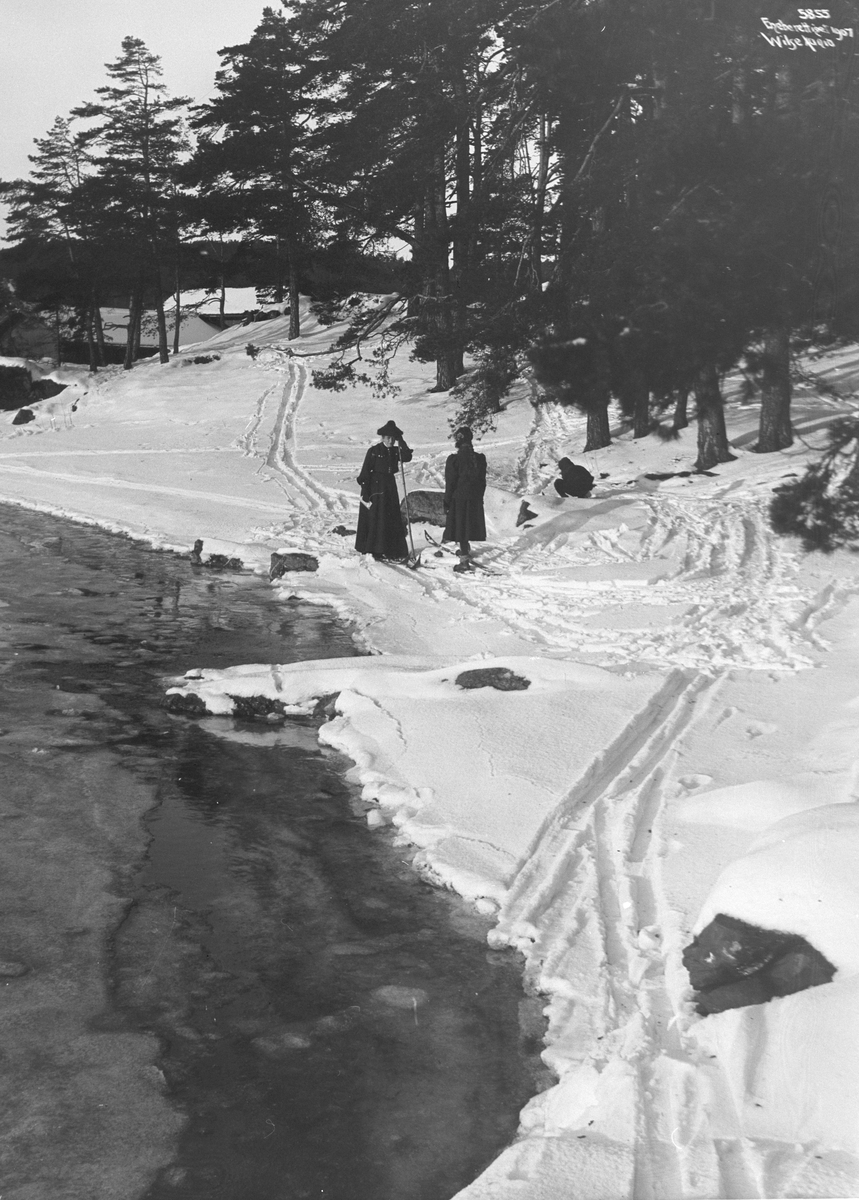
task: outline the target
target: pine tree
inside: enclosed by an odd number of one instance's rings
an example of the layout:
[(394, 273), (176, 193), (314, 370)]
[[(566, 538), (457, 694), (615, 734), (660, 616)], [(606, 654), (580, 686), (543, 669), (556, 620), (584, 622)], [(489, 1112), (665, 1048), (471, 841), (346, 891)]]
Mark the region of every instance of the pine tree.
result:
[(187, 145), (179, 112), (189, 104), (188, 98), (170, 98), (163, 83), (160, 61), (138, 37), (124, 37), (121, 56), (106, 68), (112, 83), (96, 89), (100, 100), (83, 104), (72, 115), (93, 122), (81, 137), (89, 148), (98, 172), (91, 189), (100, 206), (103, 228), (126, 239), (134, 275), (126, 368), (131, 367), (147, 288), (153, 292), (156, 306), (161, 362), (170, 360), (163, 303), (163, 280), (176, 245), (177, 203), (176, 185), (182, 154)]
[(281, 278), (289, 297), (290, 339), (299, 336), (299, 281), (311, 249), (322, 239), (322, 212), (317, 193), (318, 157), (311, 135), (311, 105), (317, 91), (317, 67), (292, 18), (266, 7), (262, 19), (248, 43), (221, 50), (223, 67), (216, 75), (216, 95), (198, 109), (192, 121), (201, 138), (187, 174), (199, 190), (198, 212), (206, 228), (215, 235), (240, 232), (271, 241), (283, 266)]
[[(86, 334), (92, 371), (104, 362), (98, 302), (99, 288), (105, 269), (105, 256), (98, 229), (98, 215), (89, 196), (94, 166), (79, 135), (74, 132), (70, 119), (57, 118), (44, 138), (35, 140), (36, 152), (28, 157), (33, 165), (29, 179), (0, 184), (0, 194), (9, 205), (9, 240), (18, 243), (25, 252), (23, 261), (31, 265), (22, 269), (19, 281), (26, 290), (36, 288), (32, 298), (55, 309), (62, 307), (73, 309)], [(45, 263), (45, 251), (52, 266), (34, 266), (39, 256)], [(57, 249), (52, 258), (49, 247)], [(43, 272), (48, 269), (51, 283)]]
[[(557, 150), (561, 166), (562, 249), (552, 281), (555, 339), (569, 344), (582, 305), (587, 305), (591, 330), (599, 326), (608, 346), (610, 389), (638, 433), (645, 429), (644, 392), (658, 408), (692, 390), (698, 399), (700, 470), (730, 458), (718, 381), (748, 350), (756, 350), (764, 386), (759, 450), (779, 449), (790, 442), (788, 339), (792, 330), (814, 326), (809, 283), (821, 257), (814, 214), (825, 208), (821, 149), (838, 110), (843, 118), (839, 146), (846, 148), (853, 130), (844, 88), (837, 88), (837, 60), (778, 58), (758, 35), (764, 3), (719, 0), (708, 13), (684, 0), (602, 0), (594, 5), (548, 5), (528, 29), (521, 51), (556, 114)], [(830, 161), (851, 162), (857, 155), (830, 154)], [(611, 331), (620, 321), (625, 341), (614, 340)]]
[[(415, 358), (436, 363), (436, 390), (447, 391), (463, 373), (463, 352), (493, 345), (499, 340), (492, 318), (506, 309), (530, 279), (526, 271), (516, 278), (526, 246), (517, 228), (524, 205), (518, 151), (539, 124), (539, 115), (517, 91), (521, 80), (505, 71), (503, 21), (516, 4), (425, 0), (405, 6), (394, 0), (311, 0), (300, 8), (305, 28), (324, 31), (319, 47), (331, 103), (317, 124), (325, 149), (325, 188), (345, 234), (351, 237), (398, 238), (410, 247), (413, 284), (409, 294), (409, 325)], [(497, 380), (510, 347), (505, 347), (487, 368)]]

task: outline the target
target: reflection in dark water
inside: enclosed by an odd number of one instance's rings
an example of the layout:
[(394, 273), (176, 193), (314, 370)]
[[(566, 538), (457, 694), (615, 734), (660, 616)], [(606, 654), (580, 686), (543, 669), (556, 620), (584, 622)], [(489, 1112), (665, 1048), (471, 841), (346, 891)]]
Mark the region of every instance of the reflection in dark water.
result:
[(6, 627), (19, 660), (15, 673), (35, 687), (101, 696), (110, 706), (82, 716), (75, 731), (82, 749), (108, 746), (123, 767), (155, 784), (160, 802), (149, 820), (152, 842), (135, 887), (135, 903), (114, 939), (115, 1010), (107, 1025), (156, 1031), (165, 1049), (161, 1063), (171, 1097), (189, 1116), (174, 1163), (149, 1190), (146, 1200), (216, 1197), (232, 1200), (445, 1200), (467, 1183), (515, 1134), (518, 1111), (537, 1086), (540, 1010), (523, 996), (515, 956), (486, 951), (486, 925), (455, 898), (422, 884), (388, 834), (369, 831), (340, 757), (319, 748), (313, 723), (249, 724), (220, 718), (194, 723), (163, 712), (164, 677), (193, 667), (338, 656), (355, 652), (347, 631), (316, 606), (276, 604), (268, 585), (255, 578), (221, 575), (94, 530), (2, 508), (0, 596), (27, 596), (27, 615)]
[[(210, 1194), (236, 1197), (339, 1197), (343, 1200), (451, 1197), (515, 1134), (517, 1111), (534, 1086), (518, 1043), (519, 972), (510, 957), (487, 954), (485, 923), (417, 881), (411, 868), (351, 810), (336, 759), (319, 753), (313, 727), (289, 731), (293, 746), (264, 748), (229, 741), (193, 726), (184, 732), (174, 774), (152, 827), (155, 837), (141, 895), (144, 901), (122, 933), (120, 998), (172, 1041), (166, 1068), (193, 1115), (182, 1149), (181, 1172), (169, 1172), (149, 1197)], [(163, 930), (171, 929), (171, 956), (162, 955)]]

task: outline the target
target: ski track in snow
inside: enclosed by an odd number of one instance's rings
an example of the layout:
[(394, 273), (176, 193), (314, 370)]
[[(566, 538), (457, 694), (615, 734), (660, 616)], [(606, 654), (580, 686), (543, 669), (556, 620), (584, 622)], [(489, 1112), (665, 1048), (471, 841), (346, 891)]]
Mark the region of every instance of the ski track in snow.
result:
[[(543, 651), (587, 657), (618, 666), (641, 662), (665, 670), (665, 682), (656, 696), (559, 803), (514, 879), (490, 941), (522, 951), (529, 985), (548, 998), (547, 1062), (560, 1077), (578, 1069), (625, 1074), (629, 1102), (610, 1115), (612, 1129), (600, 1130), (606, 1112), (597, 1107), (593, 1135), (615, 1137), (621, 1126), (634, 1153), (632, 1200), (738, 1200), (784, 1194), (812, 1151), (743, 1138), (726, 1077), (693, 1037), (687, 979), (679, 964), (688, 933), (669, 905), (661, 880), (664, 809), (674, 793), (668, 780), (685, 736), (706, 713), (731, 668), (793, 670), (811, 665), (810, 653), (822, 645), (816, 627), (848, 600), (849, 584), (829, 584), (816, 591), (799, 583), (796, 555), (769, 530), (764, 501), (732, 496), (727, 488), (721, 495), (625, 494), (649, 517), (640, 531), (627, 526), (542, 536), (539, 525), (503, 549), (488, 547), (481, 558), (499, 574), (456, 576), (441, 563), (424, 571), (367, 566), (379, 579), (403, 578), (397, 587), (422, 589), (430, 601), (453, 598), (487, 619), (500, 620)], [(330, 521), (354, 513), (354, 496), (323, 487), (298, 461), (294, 423), (307, 380), (306, 367), (289, 362), (287, 383), (263, 393), (242, 440), (243, 453), (257, 457), (295, 506), (294, 527), (344, 551), (341, 540), (330, 537)], [(545, 464), (570, 437), (570, 416), (561, 410), (540, 410), (515, 471), (521, 489), (533, 495), (547, 484)], [(523, 1130), (546, 1121), (539, 1095), (523, 1115)], [(638, 612), (632, 627), (613, 627), (612, 609)], [(648, 570), (629, 579), (630, 564), (658, 565), (661, 579)], [(440, 464), (431, 462), (419, 482), (435, 484)], [(720, 1113), (718, 1131), (710, 1123), (714, 1105)]]
[[(318, 482), (312, 474), (299, 465), (296, 446), (295, 418), (307, 385), (308, 371), (304, 364), (288, 362), (279, 368), (287, 375), (287, 382), (269, 387), (260, 397), (247, 427), (238, 444), (244, 455), (260, 459), (259, 473), (266, 473), (286, 495), (293, 509), (293, 516), (288, 525), (306, 528), (308, 518), (315, 518), (314, 525), (342, 519), (354, 508), (354, 498), (347, 492), (328, 488)], [(318, 535), (323, 531), (318, 527), (315, 531)]]
[[(649, 520), (642, 533), (620, 522), (615, 528), (552, 535), (538, 526), (505, 548), (487, 548), (479, 559), (496, 571), (458, 576), (443, 565), (411, 576), (434, 599), (453, 598), (481, 617), (503, 623), (542, 652), (573, 654), (619, 666), (634, 662), (667, 668), (796, 670), (810, 666), (812, 652), (820, 647), (817, 625), (846, 599), (848, 591), (830, 588), (816, 593), (798, 586), (795, 553), (770, 533), (764, 501), (730, 496), (677, 496), (667, 492), (634, 494), (635, 505), (649, 509)], [(296, 416), (307, 386), (308, 367), (279, 356), (274, 366), (287, 380), (263, 391), (238, 446), (245, 455), (259, 459), (259, 470), (273, 480), (289, 500), (291, 515), (259, 536), (297, 532), (317, 547), (341, 555), (348, 550), (331, 526), (354, 517), (355, 495), (325, 486), (300, 461), (296, 438)], [(532, 492), (546, 483), (541, 475), (581, 419), (555, 405), (537, 411), (527, 445), (514, 470), (521, 484)], [(642, 578), (611, 577), (615, 565), (644, 567)], [(648, 565), (663, 573), (661, 578), (646, 578)], [(426, 474), (434, 476), (438, 465), (431, 463)], [(613, 622), (613, 614), (623, 611), (624, 620)]]
[[(717, 496), (619, 491), (618, 496), (650, 511), (644, 532), (628, 529), (619, 510), (617, 527), (553, 535), (538, 526), (504, 547), (487, 546), (476, 561), (494, 569), (491, 575), (478, 571), (463, 577), (443, 568), (419, 573), (423, 589), (437, 600), (449, 595), (483, 618), (506, 623), (513, 635), (532, 641), (541, 652), (570, 654), (619, 666), (632, 662), (668, 668), (797, 670), (811, 666), (811, 653), (823, 647), (816, 626), (849, 598), (850, 585), (815, 592), (797, 584), (797, 554), (769, 529), (765, 499), (732, 496), (730, 486)], [(574, 437), (581, 438), (583, 418), (554, 404), (537, 409), (524, 449), (513, 469), (521, 493), (537, 495), (556, 473), (555, 462)], [(415, 470), (418, 486), (443, 487), (441, 458), (437, 457)], [(612, 578), (612, 567), (618, 563), (625, 569)], [(638, 578), (628, 569), (636, 564), (642, 568)]]
[(643, 714), (572, 789), (545, 827), (513, 884), (491, 940), (494, 945), (514, 945), (526, 957), (526, 978), (537, 991), (550, 997), (548, 1046), (561, 1082), (566, 1071), (585, 1066), (599, 1071), (622, 1064), (632, 1083), (627, 1139), (636, 1148), (632, 1200), (727, 1197), (736, 1200), (771, 1194), (761, 1189), (761, 1165), (754, 1145), (740, 1138), (715, 1138), (707, 1114), (714, 1090), (724, 1102), (729, 1090), (715, 1063), (700, 1064), (701, 1050), (685, 1032), (691, 1020), (683, 1005), (685, 986), (673, 967), (687, 931), (673, 930), (671, 910), (660, 888), (660, 821), (666, 797), (663, 786), (678, 740), (705, 711), (718, 692), (719, 676), (674, 670)]
[[(520, 538), (511, 548), (487, 553), (478, 559), (499, 572), (451, 579), (449, 589), (484, 616), (503, 619), (521, 637), (529, 638), (544, 650), (583, 655), (616, 665), (634, 661), (667, 667), (793, 669), (811, 666), (810, 652), (822, 644), (815, 628), (824, 617), (847, 598), (849, 587), (814, 592), (796, 583), (796, 555), (769, 532), (764, 501), (676, 498), (665, 495), (639, 498), (651, 511), (650, 527), (642, 537), (623, 527), (580, 535), (561, 534), (545, 544), (536, 536)], [(665, 577), (654, 581), (627, 578), (573, 579), (575, 568), (609, 567), (613, 564), (657, 564), (665, 560)], [(612, 626), (612, 611), (625, 610), (627, 628)]]
[(557, 461), (567, 453), (566, 447), (575, 440), (579, 440), (583, 420), (576, 410), (555, 404), (539, 406), (535, 411), (532, 428), (516, 464), (515, 473), (520, 491), (527, 494), (538, 494), (557, 474)]

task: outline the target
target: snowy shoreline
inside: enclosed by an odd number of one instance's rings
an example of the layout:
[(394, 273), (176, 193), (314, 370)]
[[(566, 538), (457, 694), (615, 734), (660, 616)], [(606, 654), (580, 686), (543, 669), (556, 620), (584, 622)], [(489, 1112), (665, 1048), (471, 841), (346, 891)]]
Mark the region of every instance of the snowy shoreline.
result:
[[(703, 1019), (695, 1013), (681, 955), (726, 868), (736, 916), (774, 920), (785, 887), (797, 898), (791, 921), (820, 936), (803, 900), (817, 900), (821, 884), (800, 848), (814, 846), (822, 863), (833, 810), (852, 813), (858, 795), (859, 567), (848, 554), (808, 557), (769, 531), (764, 512), (773, 488), (809, 461), (806, 444), (766, 457), (742, 450), (755, 426), (757, 406), (730, 402), (727, 427), (738, 458), (711, 477), (684, 475), (694, 453), (690, 434), (673, 443), (622, 436), (588, 463), (600, 483), (591, 501), (559, 501), (549, 483), (561, 452), (579, 459), (583, 421), (559, 410), (532, 410), (522, 389), (482, 445), (491, 463), (486, 559), (499, 574), (462, 579), (428, 546), (420, 571), (408, 572), (359, 559), (334, 527), (355, 521), (354, 465), (378, 424), (393, 413), (417, 451), (410, 483), (437, 488), (446, 450), (448, 400), (428, 395), (420, 365), (402, 363), (399, 398), (383, 401), (360, 389), (346, 398), (313, 390), (305, 367), (278, 353), (285, 322), (272, 320), (261, 334), (275, 349), (250, 361), (237, 334), (218, 335), (219, 362), (176, 371), (151, 363), (34, 405), (37, 420), (16, 429), (3, 417), (0, 499), (114, 530), (181, 554), (202, 537), (205, 553), (237, 557), (255, 573), (267, 573), (271, 554), (289, 545), (316, 555), (320, 571), (276, 581), (280, 593), (334, 605), (372, 655), (291, 666), (245, 664), (219, 673), (190, 669), (179, 689), (200, 696), (209, 712), (229, 712), (229, 695), (263, 695), (300, 708), (336, 692), (338, 713), (320, 735), (350, 757), (374, 822), (392, 822), (423, 872), (497, 916), (492, 942), (524, 953), (527, 985), (546, 997), (549, 1030), (544, 1058), (560, 1080), (524, 1109), (519, 1140), (459, 1196), (472, 1200), (536, 1200), (570, 1191), (585, 1200), (644, 1195), (714, 1197), (859, 1194), (859, 1038), (852, 957), (854, 884), (843, 870), (826, 913), (829, 951), (839, 971), (831, 984)], [(504, 666), (530, 681), (521, 692), (458, 688), (455, 675), (474, 666)], [(805, 396), (795, 404), (796, 425), (812, 440), (840, 409), (830, 398)], [(791, 865), (753, 849), (765, 829), (777, 848), (805, 820)], [(307, 352), (321, 353), (338, 331), (307, 324)], [(859, 378), (859, 355), (847, 349), (829, 367)], [(859, 844), (849, 820), (836, 835), (846, 852)], [(523, 497), (537, 515), (526, 527), (515, 524)]]

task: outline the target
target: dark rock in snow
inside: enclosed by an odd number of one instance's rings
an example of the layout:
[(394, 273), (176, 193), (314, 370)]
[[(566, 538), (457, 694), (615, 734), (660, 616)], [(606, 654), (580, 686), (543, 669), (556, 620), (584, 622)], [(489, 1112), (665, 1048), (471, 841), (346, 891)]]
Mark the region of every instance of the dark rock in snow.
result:
[(189, 557), (191, 563), (195, 565), (201, 565), (208, 568), (240, 571), (244, 569), (242, 561), (237, 558), (219, 554), (211, 554), (204, 562), (202, 554), (204, 544), (202, 539), (196, 539)]
[(331, 530), (332, 533), (341, 536), (355, 536), (357, 530), (348, 528), (342, 524), (335, 527)]
[(243, 564), (241, 560), (237, 558), (219, 554), (213, 554), (206, 559), (203, 565), (210, 568), (241, 571), (243, 568)]
[(468, 670), (461, 673), (456, 677), (455, 683), (465, 689), (492, 687), (498, 690), (505, 691), (526, 690), (530, 685), (530, 680), (516, 674), (507, 668), (492, 667), (494, 668), (480, 668)]
[(33, 396), (41, 400), (51, 398), (65, 390), (68, 385), (44, 378), (32, 382), (32, 390)]
[(35, 420), (35, 414), (29, 408), (23, 408), (14, 416), (12, 423), (14, 425), (22, 425)]
[(29, 371), (25, 367), (0, 365), (0, 410), (6, 411), (18, 408), (32, 399), (32, 382)]
[[(32, 380), (28, 368), (16, 366), (0, 366), (0, 410), (12, 410), (28, 403), (53, 397), (66, 389), (67, 385), (47, 378)], [(32, 416), (20, 421), (16, 418), (13, 423), (24, 423), (32, 418)]]
[(315, 556), (301, 552), (289, 552), (287, 553), (272, 553), (269, 576), (269, 580), (274, 580), (291, 571), (314, 572), (318, 570), (318, 561)]
[(446, 515), (444, 509), (444, 492), (431, 490), (416, 490), (409, 493), (401, 502), (400, 509), (404, 521), (421, 522), (438, 526), (443, 528), (446, 522)]
[(330, 719), (336, 716), (336, 702), (339, 696), (339, 691), (318, 697), (312, 715), (316, 718), (324, 717)]
[(516, 528), (526, 523), (525, 522), (533, 520), (537, 518), (538, 514), (531, 511), (528, 506), (527, 501), (523, 500), (520, 507), (516, 522)]
[(174, 692), (166, 694), (164, 706), (168, 711), (178, 714), (196, 717), (206, 714), (207, 710), (205, 704), (201, 698), (195, 694)]
[(834, 977), (835, 967), (800, 935), (761, 928), (720, 912), (683, 951), (683, 961), (696, 994), (696, 1010), (704, 1015), (760, 1003), (828, 982)]
[(233, 715), (240, 719), (248, 720), (267, 719), (273, 714), (283, 716), (285, 711), (283, 702), (264, 696), (229, 696), (234, 705)]
[(217, 554), (212, 554), (204, 562), (202, 554), (204, 544), (202, 539), (197, 539), (189, 556), (191, 562), (195, 565), (202, 565), (208, 568), (240, 571), (244, 569), (242, 561), (238, 558)]
[(212, 354), (200, 355), (184, 359), (177, 361), (180, 368), (192, 365), (201, 365), (220, 360), (220, 355), (216, 353)]
[(799, 944), (792, 950), (772, 964), (767, 973), (774, 989), (774, 995), (779, 996), (787, 995), (829, 982), (835, 974), (835, 967), (821, 954), (803, 939), (798, 939)]

